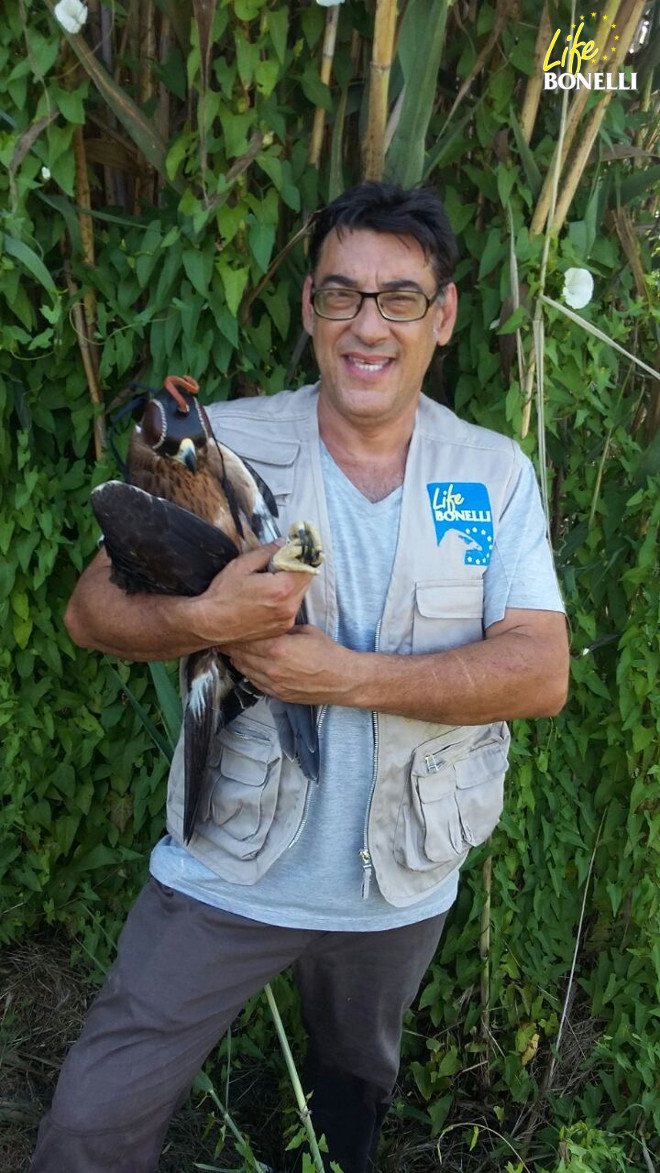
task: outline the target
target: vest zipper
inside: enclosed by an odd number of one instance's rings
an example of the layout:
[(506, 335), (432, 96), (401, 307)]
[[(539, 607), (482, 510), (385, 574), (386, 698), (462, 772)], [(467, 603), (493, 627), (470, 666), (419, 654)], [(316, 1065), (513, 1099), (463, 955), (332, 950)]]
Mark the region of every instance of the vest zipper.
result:
[[(372, 710), (373, 746), (373, 766), (371, 787), (365, 817), (363, 835), (363, 846), (359, 853), (363, 870), (361, 895), (364, 900), (368, 899), (373, 868), (368, 841), (368, 825), (377, 776), (379, 743), (379, 730), (378, 713)], [(382, 621), (382, 616), (377, 625), (374, 644), (374, 653), (379, 652), (380, 636)]]

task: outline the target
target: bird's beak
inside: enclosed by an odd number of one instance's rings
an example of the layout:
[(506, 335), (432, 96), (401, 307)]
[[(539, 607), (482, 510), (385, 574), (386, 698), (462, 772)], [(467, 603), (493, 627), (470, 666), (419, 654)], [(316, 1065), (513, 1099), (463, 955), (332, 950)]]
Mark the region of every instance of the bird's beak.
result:
[(197, 469), (197, 455), (194, 443), (190, 438), (186, 438), (181, 441), (176, 457), (177, 460), (184, 464), (191, 473), (195, 473)]

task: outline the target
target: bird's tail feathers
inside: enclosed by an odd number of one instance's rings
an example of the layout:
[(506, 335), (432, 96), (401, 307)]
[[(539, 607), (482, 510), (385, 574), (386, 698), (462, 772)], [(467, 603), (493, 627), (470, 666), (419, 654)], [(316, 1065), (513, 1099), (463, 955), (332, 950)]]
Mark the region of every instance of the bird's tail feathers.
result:
[(217, 689), (217, 667), (209, 658), (206, 666), (201, 658), (207, 653), (199, 653), (189, 658), (186, 671), (188, 688), (184, 717), (184, 812), (183, 831), (184, 843), (188, 844), (193, 834), (198, 817), (201, 812), (203, 798), (207, 793), (209, 782), (208, 774), (211, 745), (216, 729), (218, 715), (215, 704)]
[(320, 762), (319, 744), (315, 708), (309, 705), (285, 703), (274, 698), (269, 698), (269, 705), (278, 733), (283, 754), (291, 760), (297, 761), (306, 777), (312, 781), (317, 782), (319, 778)]

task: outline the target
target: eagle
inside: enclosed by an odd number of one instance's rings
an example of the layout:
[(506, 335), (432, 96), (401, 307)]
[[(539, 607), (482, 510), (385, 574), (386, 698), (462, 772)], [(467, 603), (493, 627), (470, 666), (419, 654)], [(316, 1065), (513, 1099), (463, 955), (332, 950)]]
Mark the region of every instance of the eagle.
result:
[[(255, 470), (215, 436), (208, 417), (198, 400), (199, 384), (189, 376), (168, 375), (161, 390), (150, 397), (130, 440), (127, 461), (127, 483), (112, 480), (92, 491), (92, 507), (103, 533), (104, 545), (110, 559), (112, 580), (129, 594), (141, 592), (193, 596), (203, 593), (215, 576), (235, 557), (279, 537), (277, 504), (269, 488)], [(186, 697), (184, 712), (184, 843), (192, 838), (202, 795), (205, 791), (211, 745), (218, 731), (261, 698), (262, 694), (232, 666), (230, 659), (213, 647), (190, 654), (181, 664)], [(319, 755), (315, 708), (270, 700), (283, 751), (298, 762), (308, 778), (318, 781)], [(317, 573), (323, 556), (320, 538), (311, 522), (296, 522), (290, 527), (288, 539), (271, 560), (269, 569)], [(295, 622), (307, 622), (303, 603)]]

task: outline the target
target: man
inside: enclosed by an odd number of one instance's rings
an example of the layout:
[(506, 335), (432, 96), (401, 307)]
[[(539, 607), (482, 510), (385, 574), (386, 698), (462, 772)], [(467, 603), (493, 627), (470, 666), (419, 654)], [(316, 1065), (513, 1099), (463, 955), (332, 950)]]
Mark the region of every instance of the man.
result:
[[(378, 1137), (397, 1074), (402, 1018), (433, 955), (469, 846), (484, 841), (500, 816), (508, 737), (505, 719), (554, 715), (565, 700), (567, 665), (565, 625), (532, 467), (511, 440), (462, 422), (420, 393), (435, 346), (448, 344), (455, 324), (457, 297), (451, 278), (456, 246), (442, 206), (432, 193), (367, 183), (344, 194), (315, 219), (302, 317), (314, 342), (320, 385), (210, 409), (217, 435), (255, 465), (278, 498), (285, 528), (296, 515), (317, 521), (327, 558), (321, 576), (263, 575), (272, 547), (236, 559), (199, 599), (126, 597), (110, 583), (103, 553), (84, 573), (68, 607), (67, 624), (75, 642), (131, 659), (167, 658), (222, 644), (238, 668), (270, 696), (319, 706), (321, 780), (311, 785), (281, 751), (266, 700), (239, 718), (218, 738), (216, 778), (187, 851), (181, 844), (183, 788), (180, 746), (170, 775), (167, 836), (152, 852), (151, 878), (126, 923), (115, 965), (63, 1070), (51, 1112), (42, 1125), (32, 1173), (140, 1173), (155, 1170), (169, 1118), (185, 1097), (197, 1070), (247, 998), (287, 965), (294, 965), (310, 1040), (305, 1074), (315, 1126), (346, 1173), (373, 1170)], [(303, 594), (311, 625), (290, 631)]]

